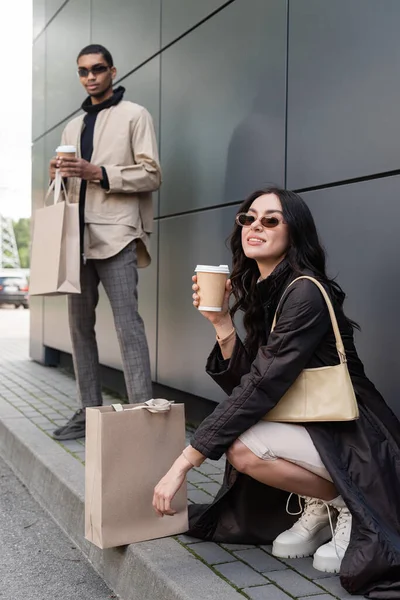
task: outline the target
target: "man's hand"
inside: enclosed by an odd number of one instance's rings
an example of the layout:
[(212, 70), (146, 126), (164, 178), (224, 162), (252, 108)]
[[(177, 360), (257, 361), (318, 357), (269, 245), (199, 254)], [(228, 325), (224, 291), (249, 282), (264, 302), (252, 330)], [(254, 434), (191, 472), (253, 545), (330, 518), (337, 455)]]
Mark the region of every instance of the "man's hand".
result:
[(63, 157), (56, 160), (56, 168), (60, 168), (61, 177), (75, 177), (90, 181), (103, 181), (103, 174), (102, 169), (81, 158), (65, 158)]

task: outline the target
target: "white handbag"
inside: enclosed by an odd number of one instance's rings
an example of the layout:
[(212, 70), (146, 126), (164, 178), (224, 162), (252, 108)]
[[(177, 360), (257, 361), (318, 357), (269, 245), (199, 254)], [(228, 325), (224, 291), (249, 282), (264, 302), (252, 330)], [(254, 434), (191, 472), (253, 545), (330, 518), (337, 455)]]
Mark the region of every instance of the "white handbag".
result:
[(271, 332), (275, 328), (278, 309), (284, 295), (289, 287), (300, 279), (309, 279), (319, 288), (326, 302), (329, 312), (335, 337), (337, 350), (340, 361), (339, 365), (305, 369), (302, 372), (273, 409), (266, 414), (263, 420), (278, 422), (304, 422), (349, 421), (357, 419), (359, 415), (358, 406), (348, 369), (345, 351), (336, 317), (330, 298), (321, 284), (314, 278), (307, 276), (301, 276), (294, 280), (285, 291), (281, 299), (274, 317)]

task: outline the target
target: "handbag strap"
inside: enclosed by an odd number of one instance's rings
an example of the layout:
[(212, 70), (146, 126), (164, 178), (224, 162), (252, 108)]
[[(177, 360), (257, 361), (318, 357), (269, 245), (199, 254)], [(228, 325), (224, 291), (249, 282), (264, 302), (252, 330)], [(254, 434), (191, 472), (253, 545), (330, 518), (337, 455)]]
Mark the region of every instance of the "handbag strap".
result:
[(66, 203), (69, 204), (69, 200), (66, 188), (62, 177), (59, 169), (56, 169), (55, 179), (52, 182), (46, 194), (44, 202), (45, 205), (52, 191), (54, 190), (54, 196), (53, 203), (54, 205), (58, 203), (63, 190), (64, 194)]
[(345, 350), (334, 309), (331, 301), (326, 291), (319, 281), (312, 277), (308, 276), (300, 276), (291, 282), (282, 295), (275, 313), (271, 329), (271, 333), (274, 329), (276, 324), (278, 310), (288, 289), (297, 281), (301, 279), (307, 279), (313, 282), (319, 289), (327, 305), (336, 341), (336, 347), (341, 364), (347, 362)]

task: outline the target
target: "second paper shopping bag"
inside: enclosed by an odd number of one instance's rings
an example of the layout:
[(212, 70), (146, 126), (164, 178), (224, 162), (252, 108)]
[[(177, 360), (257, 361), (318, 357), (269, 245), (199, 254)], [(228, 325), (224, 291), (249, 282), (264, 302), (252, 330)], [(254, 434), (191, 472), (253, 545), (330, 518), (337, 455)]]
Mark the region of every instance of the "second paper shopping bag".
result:
[[(36, 210), (34, 216), (29, 291), (30, 295), (50, 295), (80, 293), (80, 245), (79, 222), (79, 203), (70, 203), (59, 171), (57, 171), (55, 179), (51, 185), (47, 194), (44, 207)], [(48, 203), (50, 196), (52, 201)]]
[(171, 404), (166, 401), (154, 400), (149, 402), (149, 410), (141, 405), (117, 405), (118, 411), (108, 406), (86, 409), (86, 450), (85, 537), (101, 549), (183, 533), (188, 529), (186, 482), (182, 487), (171, 504), (177, 512), (173, 517), (158, 517), (152, 506), (153, 491), (156, 485), (185, 447), (185, 421), (183, 404)]

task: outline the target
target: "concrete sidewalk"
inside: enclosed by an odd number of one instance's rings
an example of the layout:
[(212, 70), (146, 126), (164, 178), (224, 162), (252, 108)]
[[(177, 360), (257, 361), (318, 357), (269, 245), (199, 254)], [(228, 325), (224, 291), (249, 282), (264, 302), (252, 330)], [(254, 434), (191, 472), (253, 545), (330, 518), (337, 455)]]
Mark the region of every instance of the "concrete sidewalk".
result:
[[(182, 536), (130, 545), (126, 547), (102, 551), (84, 540), (84, 440), (57, 443), (50, 438), (49, 432), (64, 422), (76, 409), (74, 380), (68, 374), (33, 363), (28, 359), (28, 325), (29, 311), (9, 310), (0, 310), (0, 453), (37, 500), (42, 504), (87, 557), (108, 585), (124, 600), (232, 600), (273, 600), (306, 599), (319, 600), (361, 598), (349, 595), (341, 588), (338, 577), (323, 574), (313, 569), (311, 559), (279, 560), (272, 557), (269, 546), (257, 547), (208, 543)], [(200, 468), (191, 471), (188, 478), (190, 502), (210, 502), (218, 490), (223, 476), (224, 461), (206, 461)], [(105, 395), (105, 402), (112, 399)]]

